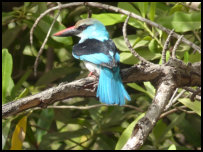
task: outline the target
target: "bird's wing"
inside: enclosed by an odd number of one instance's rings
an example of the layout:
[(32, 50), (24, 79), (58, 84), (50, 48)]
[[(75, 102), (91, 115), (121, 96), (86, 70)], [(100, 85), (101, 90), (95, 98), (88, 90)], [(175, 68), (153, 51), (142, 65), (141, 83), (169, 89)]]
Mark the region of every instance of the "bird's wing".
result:
[(73, 56), (76, 58), (96, 64), (106, 67), (111, 68), (116, 67), (120, 59), (119, 60), (119, 55), (117, 51), (116, 47), (112, 40), (108, 40), (103, 42), (95, 39), (88, 39), (83, 42), (75, 45), (73, 47)]

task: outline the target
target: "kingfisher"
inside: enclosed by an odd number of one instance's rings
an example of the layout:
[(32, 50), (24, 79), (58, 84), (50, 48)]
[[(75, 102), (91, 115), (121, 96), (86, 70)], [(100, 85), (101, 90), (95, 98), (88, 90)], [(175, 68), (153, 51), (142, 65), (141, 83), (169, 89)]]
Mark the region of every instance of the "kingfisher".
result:
[(86, 18), (88, 19), (83, 19), (78, 21), (75, 25), (58, 32), (53, 35), (55, 36), (64, 37), (71, 36), (75, 36), (80, 37), (79, 43), (73, 46), (72, 53), (73, 57), (80, 60), (84, 62), (85, 66), (91, 73), (87, 76), (99, 76), (99, 80), (96, 95), (102, 103), (109, 104), (125, 105), (125, 100), (126, 98), (129, 102), (131, 99), (122, 82), (120, 74), (120, 70), (119, 66), (120, 58), (118, 51), (113, 41), (109, 38), (109, 34), (104, 25), (100, 21), (90, 18)]

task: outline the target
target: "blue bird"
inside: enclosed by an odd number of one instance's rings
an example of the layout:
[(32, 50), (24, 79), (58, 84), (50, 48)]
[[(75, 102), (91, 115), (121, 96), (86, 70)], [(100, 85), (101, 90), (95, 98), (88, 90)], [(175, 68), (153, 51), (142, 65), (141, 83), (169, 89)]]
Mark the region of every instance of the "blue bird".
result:
[(92, 74), (99, 75), (99, 81), (96, 95), (102, 103), (124, 105), (126, 99), (130, 101), (131, 99), (124, 87), (120, 75), (120, 70), (119, 66), (120, 58), (116, 47), (113, 41), (109, 38), (109, 34), (106, 29), (104, 25), (99, 21), (94, 19), (89, 18), (87, 19), (80, 20), (73, 26), (58, 32), (53, 35), (62, 37), (69, 36), (77, 36), (81, 38), (78, 44), (73, 46), (72, 55), (77, 59), (84, 61), (86, 67), (90, 72), (89, 76)]

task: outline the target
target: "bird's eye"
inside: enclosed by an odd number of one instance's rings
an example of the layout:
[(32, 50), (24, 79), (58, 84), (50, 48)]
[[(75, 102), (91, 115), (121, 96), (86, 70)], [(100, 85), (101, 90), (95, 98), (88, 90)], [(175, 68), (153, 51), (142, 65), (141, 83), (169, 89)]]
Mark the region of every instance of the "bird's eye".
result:
[(89, 26), (85, 24), (80, 26), (79, 25), (78, 30), (82, 30), (81, 31), (87, 28)]

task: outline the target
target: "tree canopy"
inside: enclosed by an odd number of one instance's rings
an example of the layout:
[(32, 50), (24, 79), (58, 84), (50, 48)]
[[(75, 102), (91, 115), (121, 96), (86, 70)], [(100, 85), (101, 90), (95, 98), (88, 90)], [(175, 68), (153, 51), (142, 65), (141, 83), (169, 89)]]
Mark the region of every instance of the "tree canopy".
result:
[[(89, 149), (93, 150), (102, 149), (122, 149), (197, 150), (201, 150), (201, 39), (201, 3), (193, 2), (120, 2), (92, 3), (85, 2), (77, 3), (35, 2), (2, 2), (2, 9), (2, 125), (2, 149), (34, 149), (67, 150), (71, 149), (80, 150)], [(95, 96), (95, 89), (91, 85), (95, 80), (87, 77), (88, 71), (80, 60), (76, 60), (72, 55), (72, 46), (78, 43), (79, 37), (54, 37), (53, 34), (68, 27), (72, 26), (79, 20), (89, 17), (97, 19), (105, 25), (120, 54), (120, 65), (123, 81), (132, 99), (123, 106), (101, 104)], [(140, 129), (145, 131), (141, 146), (129, 148), (127, 144), (134, 137), (138, 138)]]

